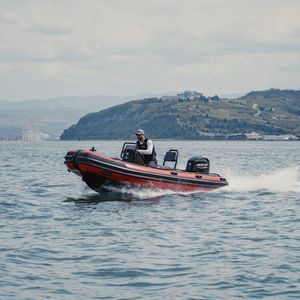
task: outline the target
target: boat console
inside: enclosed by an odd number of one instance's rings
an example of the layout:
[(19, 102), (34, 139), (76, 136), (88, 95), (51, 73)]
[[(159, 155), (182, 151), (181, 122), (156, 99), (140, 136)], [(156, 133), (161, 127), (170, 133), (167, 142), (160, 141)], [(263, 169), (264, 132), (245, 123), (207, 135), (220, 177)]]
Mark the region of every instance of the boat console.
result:
[(143, 155), (137, 151), (136, 147), (136, 143), (130, 142), (125, 142), (123, 145), (120, 157), (124, 161), (134, 163), (140, 165), (144, 165)]
[[(140, 165), (144, 165), (143, 155), (137, 151), (136, 147), (136, 143), (132, 142), (124, 142), (120, 156), (123, 161), (134, 163)], [(210, 168), (210, 164), (209, 159), (204, 157), (198, 156), (193, 156), (188, 160), (185, 171), (189, 172), (198, 173), (209, 174)], [(157, 168), (164, 169), (173, 169), (175, 170), (177, 166), (178, 158), (179, 153), (177, 149), (171, 149), (166, 152), (162, 166), (157, 166)], [(166, 162), (174, 163), (173, 167), (167, 166)]]

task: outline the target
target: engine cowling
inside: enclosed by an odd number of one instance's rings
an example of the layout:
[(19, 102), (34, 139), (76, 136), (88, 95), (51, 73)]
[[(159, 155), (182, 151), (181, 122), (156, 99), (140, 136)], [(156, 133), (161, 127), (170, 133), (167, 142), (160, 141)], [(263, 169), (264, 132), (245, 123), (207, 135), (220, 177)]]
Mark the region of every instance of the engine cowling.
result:
[(193, 156), (195, 157), (192, 157), (188, 160), (186, 168), (186, 171), (191, 172), (208, 174), (210, 170), (210, 163), (208, 158), (197, 156)]

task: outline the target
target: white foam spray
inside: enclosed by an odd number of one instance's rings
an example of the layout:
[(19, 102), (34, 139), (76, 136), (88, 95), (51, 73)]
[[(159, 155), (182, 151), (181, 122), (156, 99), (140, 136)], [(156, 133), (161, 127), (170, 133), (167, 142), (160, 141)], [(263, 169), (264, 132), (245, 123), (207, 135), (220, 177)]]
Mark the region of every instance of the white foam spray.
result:
[(239, 176), (241, 175), (227, 173), (229, 174), (226, 177), (230, 185), (224, 189), (231, 192), (248, 192), (261, 190), (265, 190), (271, 192), (293, 192), (300, 193), (300, 167), (288, 167), (271, 172), (259, 175), (253, 175), (249, 176), (245, 175)]
[(164, 196), (169, 195), (187, 195), (197, 193), (197, 191), (191, 192), (182, 192), (171, 190), (166, 189), (150, 188), (130, 187), (125, 187), (127, 186), (121, 187), (112, 187), (112, 186), (108, 188), (112, 191), (131, 195), (135, 198), (142, 199), (147, 199)]

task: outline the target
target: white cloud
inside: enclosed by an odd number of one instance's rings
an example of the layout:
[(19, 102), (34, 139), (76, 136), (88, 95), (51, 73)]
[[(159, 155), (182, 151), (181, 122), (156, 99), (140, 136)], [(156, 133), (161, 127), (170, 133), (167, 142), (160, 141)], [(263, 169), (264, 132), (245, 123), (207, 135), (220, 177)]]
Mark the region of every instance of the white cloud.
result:
[(145, 92), (158, 92), (191, 88), (210, 94), (246, 91), (250, 89), (269, 88), (272, 83), (281, 88), (299, 88), (300, 64), (300, 22), (299, 18), (300, 0), (267, 0), (263, 1), (253, 0), (186, 0), (137, 0), (125, 1), (121, 0), (31, 1), (20, 1), (14, 0), (0, 2), (0, 98), (5, 99), (44, 98), (65, 95), (113, 94), (127, 95)]

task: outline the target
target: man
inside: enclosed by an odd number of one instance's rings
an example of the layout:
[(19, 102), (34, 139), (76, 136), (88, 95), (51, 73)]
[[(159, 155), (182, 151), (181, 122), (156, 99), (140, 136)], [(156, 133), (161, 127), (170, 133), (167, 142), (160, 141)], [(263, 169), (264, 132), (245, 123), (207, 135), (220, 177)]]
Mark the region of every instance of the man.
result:
[(140, 129), (136, 131), (137, 142), (136, 143), (136, 148), (139, 153), (143, 155), (145, 165), (156, 168), (157, 166), (156, 154), (155, 149), (153, 143), (151, 140), (152, 139), (145, 138), (144, 130)]

